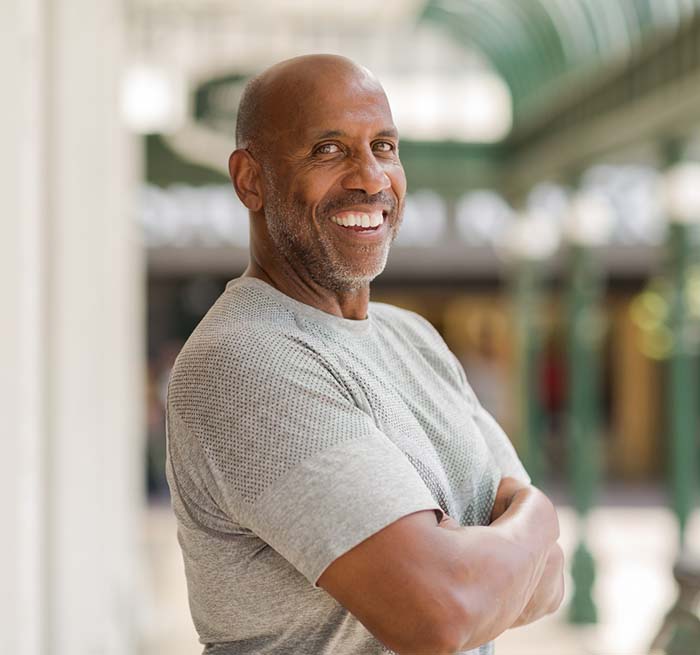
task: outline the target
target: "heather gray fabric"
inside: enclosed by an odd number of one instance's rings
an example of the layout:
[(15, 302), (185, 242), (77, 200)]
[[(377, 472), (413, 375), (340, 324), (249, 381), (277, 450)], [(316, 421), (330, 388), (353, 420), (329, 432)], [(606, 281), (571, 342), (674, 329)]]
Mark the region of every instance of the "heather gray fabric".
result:
[[(358, 621), (315, 583), (325, 568), (343, 553), (403, 516), (421, 510), (444, 511), (464, 525), (487, 524), (501, 475), (528, 478), (505, 434), (478, 403), (459, 364), (432, 326), (418, 315), (386, 304), (370, 302), (367, 319), (360, 321), (336, 317), (292, 299), (259, 279), (241, 278), (232, 280), (190, 337), (178, 357), (169, 382), (167, 410), (168, 457), (167, 472), (186, 571), (191, 612), (206, 653), (233, 654), (370, 655), (389, 652)], [(472, 653), (492, 654), (492, 643)]]

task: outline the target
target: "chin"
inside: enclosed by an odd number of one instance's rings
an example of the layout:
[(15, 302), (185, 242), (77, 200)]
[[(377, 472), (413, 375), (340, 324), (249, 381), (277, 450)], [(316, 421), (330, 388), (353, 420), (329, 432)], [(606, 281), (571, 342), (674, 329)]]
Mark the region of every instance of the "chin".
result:
[(368, 274), (342, 278), (330, 281), (336, 291), (346, 291), (344, 292), (357, 291), (369, 287), (370, 283), (379, 276), (384, 269), (383, 265), (380, 270)]
[(364, 278), (358, 279), (354, 278), (352, 279), (334, 280), (324, 279), (326, 280), (317, 281), (320, 285), (329, 290), (338, 293), (347, 293), (356, 292), (368, 287), (371, 280)]

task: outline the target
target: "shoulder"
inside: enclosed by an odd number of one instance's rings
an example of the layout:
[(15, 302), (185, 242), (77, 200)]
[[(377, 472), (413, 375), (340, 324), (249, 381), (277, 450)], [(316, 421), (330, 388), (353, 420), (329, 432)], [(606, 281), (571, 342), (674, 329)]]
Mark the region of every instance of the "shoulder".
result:
[(325, 359), (314, 341), (306, 335), (292, 330), (286, 330), (255, 321), (233, 324), (224, 329), (195, 331), (185, 344), (177, 358), (171, 376), (171, 386), (182, 382), (192, 391), (195, 385), (202, 389), (228, 385), (249, 386), (265, 379), (288, 378), (301, 369), (309, 369), (323, 365)]
[(313, 339), (302, 327), (293, 311), (278, 302), (258, 285), (242, 284), (230, 285), (211, 307), (187, 340), (176, 363), (176, 370), (205, 365), (209, 370), (216, 369), (216, 363), (231, 365), (239, 364), (251, 359), (261, 366), (278, 362), (284, 353), (303, 349), (304, 345), (313, 345)]
[(333, 378), (329, 371), (330, 363), (320, 343), (298, 325), (293, 313), (274, 303), (265, 304), (266, 298), (252, 304), (249, 297), (237, 295), (231, 298), (228, 292), (220, 297), (187, 340), (175, 362), (169, 381), (169, 405), (180, 409), (198, 402), (209, 404), (227, 402), (243, 395), (253, 395), (266, 385), (286, 385), (296, 380), (311, 383), (316, 380)]

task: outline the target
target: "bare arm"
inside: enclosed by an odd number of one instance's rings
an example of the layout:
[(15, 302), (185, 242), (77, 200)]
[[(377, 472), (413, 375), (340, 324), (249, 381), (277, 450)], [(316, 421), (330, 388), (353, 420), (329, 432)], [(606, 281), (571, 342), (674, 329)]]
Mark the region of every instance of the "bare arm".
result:
[(546, 497), (536, 489), (528, 486), (515, 492), (501, 515), (489, 526), (460, 527), (449, 518), (438, 524), (433, 511), (418, 512), (402, 518), (363, 542), (333, 562), (320, 577), (318, 583), (359, 619), (379, 640), (402, 655), (425, 653), (445, 654), (476, 647), (491, 640), (516, 622), (531, 600), (545, 569), (549, 552), (558, 537), (558, 525), (554, 508)]

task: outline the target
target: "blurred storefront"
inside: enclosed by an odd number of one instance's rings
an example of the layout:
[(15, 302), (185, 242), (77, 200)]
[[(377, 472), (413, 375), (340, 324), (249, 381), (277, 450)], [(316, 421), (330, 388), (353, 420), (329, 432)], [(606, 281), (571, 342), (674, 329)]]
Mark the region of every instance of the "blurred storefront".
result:
[[(148, 244), (149, 350), (153, 376), (162, 376), (175, 352), (228, 281), (242, 272), (247, 262), (247, 217), (227, 181), (224, 163), (231, 148), (236, 105), (247, 77), (277, 59), (308, 51), (340, 52), (367, 64), (384, 81), (402, 137), (401, 152), (409, 183), (405, 220), (386, 269), (373, 286), (373, 297), (426, 315), (460, 359), (480, 400), (506, 429), (538, 484), (560, 491), (577, 510), (572, 519), (570, 620), (585, 623), (595, 620), (595, 559), (606, 561), (599, 543), (589, 552), (585, 527), (601, 487), (616, 488), (631, 483), (659, 490), (667, 487), (682, 526), (693, 503), (693, 473), (681, 460), (698, 456), (687, 435), (697, 432), (697, 411), (679, 409), (668, 383), (676, 346), (672, 337), (673, 278), (669, 248), (671, 207), (665, 193), (666, 170), (675, 163), (700, 159), (698, 114), (700, 64), (698, 2), (615, 2), (430, 2), (392, 2), (380, 9), (361, 3), (344, 12), (275, 5), (277, 14), (220, 12), (215, 30), (205, 19), (200, 28), (209, 46), (190, 63), (190, 112), (176, 130), (146, 137), (147, 181), (139, 208)], [(260, 32), (282, 33), (285, 20), (294, 23), (295, 43), (279, 40), (273, 54), (248, 47)], [(697, 368), (697, 348), (691, 345), (676, 369)], [(186, 42), (180, 15), (163, 28)], [(697, 301), (690, 301), (689, 330), (700, 318)], [(164, 436), (155, 429), (152, 441), (155, 462)], [(370, 18), (383, 24), (375, 33), (364, 28)], [(219, 53), (237, 50), (225, 66)], [(226, 42), (226, 24), (239, 36)]]
[[(335, 51), (357, 57), (384, 79), (402, 136), (401, 156), (410, 182), (405, 221), (385, 272), (375, 283), (373, 297), (413, 308), (430, 318), (470, 370), (470, 378), (517, 443), (519, 414), (515, 384), (519, 350), (514, 330), (513, 267), (507, 249), (513, 225), (524, 212), (538, 211), (547, 223), (542, 237), (564, 241), (572, 197), (581, 191), (601, 197), (613, 214), (608, 236), (596, 248), (605, 283), (602, 410), (606, 475), (613, 479), (658, 479), (665, 474), (664, 400), (660, 390), (663, 333), (650, 329), (639, 310), (650, 297), (649, 280), (661, 273), (667, 214), (658, 189), (674, 143), (681, 159), (697, 153), (697, 16), (694, 2), (632, 0), (602, 5), (576, 0), (564, 3), (466, 2), (462, 5), (433, 0), (427, 3), (391, 2), (379, 9), (366, 2), (342, 11), (270, 3), (243, 11), (216, 4), (205, 11), (152, 2), (139, 5), (133, 14), (138, 48), (166, 80), (176, 67), (181, 77), (190, 79), (190, 101), (177, 101), (179, 125), (146, 137), (147, 182), (139, 206), (148, 244), (151, 360), (158, 360), (161, 348), (184, 339), (225, 282), (241, 273), (247, 262), (247, 216), (230, 188), (225, 172), (237, 102), (247, 76), (279, 58), (305, 51)], [(567, 251), (563, 243), (541, 262), (544, 299), (539, 338), (543, 341), (537, 395), (546, 429), (546, 468), (554, 477), (564, 471), (565, 356), (563, 339)], [(279, 34), (287, 28), (294, 41), (277, 40), (274, 52), (253, 47), (261, 34)], [(382, 31), (363, 30), (367, 18), (384, 22)], [(196, 31), (188, 28), (193, 16), (199, 18)]]
[[(419, 178), (412, 183), (402, 232), (394, 245), (386, 271), (373, 284), (373, 299), (407, 307), (429, 318), (461, 360), (476, 393), (517, 442), (516, 374), (517, 358), (511, 266), (502, 246), (517, 216), (497, 189), (474, 189), (454, 199), (423, 188)], [(615, 207), (615, 223), (609, 243), (599, 250), (605, 277), (604, 414), (605, 454), (609, 478), (658, 480), (664, 474), (661, 413), (659, 354), (654, 351), (654, 334), (646, 334), (640, 308), (649, 297), (648, 280), (659, 271), (665, 220), (654, 194), (660, 175), (648, 165), (620, 164), (592, 168), (589, 175)], [(177, 167), (178, 157), (157, 140), (148, 138), (149, 174), (163, 185), (150, 184), (142, 190), (140, 213), (148, 238), (149, 360), (156, 372), (183, 342), (230, 279), (240, 274), (247, 264), (247, 217), (228, 183), (203, 169), (197, 169), (200, 186), (167, 174), (193, 170)], [(565, 352), (563, 302), (566, 252), (561, 251), (544, 264), (545, 299), (541, 321), (543, 348), (538, 395), (545, 417), (548, 470), (556, 477), (564, 473)], [(549, 209), (552, 221), (563, 221), (569, 190), (551, 183), (534, 189), (528, 204)]]

